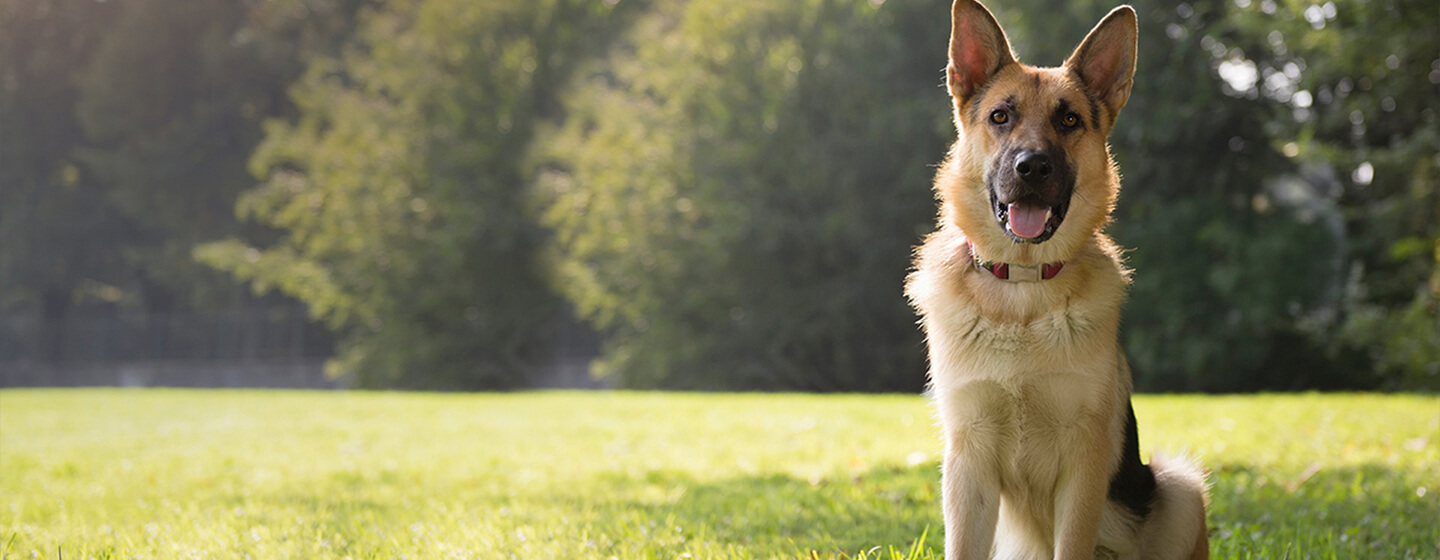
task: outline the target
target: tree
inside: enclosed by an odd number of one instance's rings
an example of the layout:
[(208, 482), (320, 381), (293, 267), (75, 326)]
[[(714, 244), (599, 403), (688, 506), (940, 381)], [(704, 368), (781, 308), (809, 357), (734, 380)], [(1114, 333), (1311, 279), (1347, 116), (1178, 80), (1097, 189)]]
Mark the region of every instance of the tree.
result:
[[(105, 287), (120, 283), (124, 276), (117, 240), (126, 238), (133, 225), (107, 207), (102, 186), (74, 156), (73, 150), (84, 141), (83, 131), (72, 110), (78, 96), (75, 81), (94, 53), (98, 39), (117, 8), (111, 5), (39, 0), (0, 3), (0, 312), (13, 317), (24, 311), (37, 317), (41, 326), (50, 325), (66, 314), (72, 306), (89, 298), (103, 301), (117, 297)], [(15, 352), (11, 345), (29, 347), (25, 354), (54, 355), (60, 346), (53, 329), (34, 328), (45, 340), (30, 339), (22, 342), (19, 333), (6, 333), (0, 351)]]
[(194, 243), (237, 231), (232, 209), (239, 189), (250, 183), (243, 164), (259, 138), (259, 120), (287, 110), (281, 92), (298, 71), (300, 53), (339, 41), (356, 1), (277, 0), (249, 5), (158, 0), (115, 2), (0, 2), (0, 163), (0, 308), (9, 319), (0, 356), (52, 361), (62, 359), (69, 318), (79, 315), (176, 313), (246, 303), (227, 277), (195, 265), (189, 251)]
[(1321, 4), (1263, 1), (1237, 9), (1230, 18), (1238, 32), (1258, 40), (1225, 52), (1226, 62), (1254, 69), (1259, 80), (1252, 89), (1241, 93), (1267, 100), (1276, 111), (1270, 123), (1275, 141), (1300, 168), (1319, 199), (1312, 214), (1330, 224), (1341, 245), (1328, 305), (1309, 319), (1308, 329), (1330, 346), (1327, 356), (1358, 349), (1375, 369), (1375, 380), (1395, 388), (1440, 388), (1440, 158), (1440, 37), (1434, 32), (1435, 6), (1430, 2), (1411, 0), (1338, 0)]
[[(254, 184), (245, 164), (260, 139), (262, 119), (286, 114), (289, 108), (282, 94), (302, 70), (301, 58), (310, 53), (326, 53), (343, 39), (360, 1), (282, 0), (255, 4), (190, 2), (182, 0), (135, 0), (127, 2), (107, 30), (83, 76), (75, 110), (87, 141), (73, 152), (84, 168), (105, 186), (105, 201), (136, 227), (122, 252), (133, 277), (126, 285), (149, 311), (235, 305), (233, 280), (195, 262), (190, 253), (196, 243), (241, 233), (233, 208), (240, 191)], [(251, 227), (248, 235), (264, 235), (263, 229)]]
[(559, 298), (552, 293), (537, 254), (547, 235), (530, 214), (531, 168), (526, 162), (535, 130), (544, 119), (559, 117), (555, 94), (572, 67), (634, 8), (578, 0), (516, 1), (396, 0), (364, 15), (357, 46), (337, 58), (317, 58), (290, 94), (299, 111), (297, 119), (272, 122), (250, 168), (264, 183), (240, 197), (241, 216), (284, 232), (276, 242), (252, 246), (238, 238), (204, 245), (195, 252), (200, 259), (264, 290), (276, 288), (303, 301), (342, 336), (333, 372), (353, 375), (357, 385), (438, 388), (519, 387), (552, 353), (546, 339), (568, 317)]
[(545, 222), (555, 228), (563, 288), (582, 314), (607, 336), (597, 371), (635, 387), (839, 390), (918, 390), (924, 382), (923, 348), (901, 290), (911, 247), (930, 226), (934, 210), (929, 182), (949, 136), (948, 107), (938, 90), (948, 29), (933, 25), (936, 13), (947, 13), (946, 2), (890, 3), (826, 0), (787, 2), (697, 0), (662, 3), (635, 26), (635, 32), (569, 94), (570, 120), (551, 145), (552, 166), (544, 181), (551, 198)]

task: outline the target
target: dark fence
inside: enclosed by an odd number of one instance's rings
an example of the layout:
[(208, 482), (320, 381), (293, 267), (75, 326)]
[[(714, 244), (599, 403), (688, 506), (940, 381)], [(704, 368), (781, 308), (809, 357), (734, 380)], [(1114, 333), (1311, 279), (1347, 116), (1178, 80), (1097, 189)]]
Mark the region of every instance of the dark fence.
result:
[[(334, 338), (323, 326), (310, 322), (302, 305), (166, 314), (89, 313), (46, 319), (38, 313), (0, 316), (0, 387), (64, 387), (85, 386), (255, 388), (342, 388), (344, 383), (325, 377), (323, 364), (333, 353)], [(588, 365), (599, 349), (595, 334), (570, 322), (557, 322), (554, 357), (531, 381), (532, 388), (605, 388), (607, 384), (589, 377)]]
[(0, 318), (0, 362), (27, 361), (54, 363), (80, 363), (171, 360), (194, 361), (235, 361), (323, 359), (331, 354), (333, 342), (328, 332), (307, 320), (304, 310), (298, 306), (231, 310), (203, 313), (126, 315), (122, 314), (102, 314), (70, 316), (47, 320), (35, 315)]
[(22, 314), (0, 317), (0, 387), (49, 386), (134, 386), (335, 388), (341, 385), (325, 377), (322, 366), (333, 350), (332, 336), (321, 326), (309, 321), (302, 306), (280, 306), (219, 311), (164, 314), (89, 313), (47, 319), (39, 314)]
[(0, 387), (72, 387), (95, 386), (146, 387), (262, 388), (330, 389), (342, 388), (342, 383), (324, 377), (324, 359), (274, 361), (188, 361), (176, 360), (70, 363), (62, 364), (27, 362), (0, 363)]

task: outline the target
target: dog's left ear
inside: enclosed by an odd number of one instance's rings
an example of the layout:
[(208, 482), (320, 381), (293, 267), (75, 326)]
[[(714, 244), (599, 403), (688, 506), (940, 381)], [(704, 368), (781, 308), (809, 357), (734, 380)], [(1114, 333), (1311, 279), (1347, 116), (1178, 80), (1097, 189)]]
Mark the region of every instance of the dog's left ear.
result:
[(1127, 101), (1130, 94), (1136, 63), (1138, 29), (1136, 12), (1129, 6), (1123, 5), (1111, 11), (1087, 36), (1063, 65), (1078, 74), (1086, 87), (1106, 105), (1113, 120)]

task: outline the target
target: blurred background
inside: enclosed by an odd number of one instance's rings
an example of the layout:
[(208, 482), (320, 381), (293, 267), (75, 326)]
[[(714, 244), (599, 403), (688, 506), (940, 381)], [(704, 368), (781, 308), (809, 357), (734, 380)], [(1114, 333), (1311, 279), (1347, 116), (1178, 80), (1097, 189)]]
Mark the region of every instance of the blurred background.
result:
[[(337, 387), (459, 390), (573, 387), (836, 391), (918, 391), (926, 379), (923, 341), (901, 292), (912, 249), (933, 226), (932, 176), (954, 135), (944, 80), (949, 0), (0, 0), (0, 386), (60, 385)], [(1139, 0), (1140, 48), (1135, 89), (1111, 139), (1125, 183), (1112, 232), (1137, 270), (1121, 333), (1141, 391), (1440, 390), (1440, 9), (1434, 0)], [(1024, 62), (1055, 66), (1113, 4), (1113, 0), (997, 0), (990, 3)]]

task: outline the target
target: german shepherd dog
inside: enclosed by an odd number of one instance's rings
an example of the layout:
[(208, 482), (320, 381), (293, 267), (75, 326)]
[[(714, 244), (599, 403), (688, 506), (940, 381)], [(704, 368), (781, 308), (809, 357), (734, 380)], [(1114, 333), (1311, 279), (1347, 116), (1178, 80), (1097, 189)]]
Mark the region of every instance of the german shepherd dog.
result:
[(931, 392), (943, 433), (942, 493), (946, 559), (1208, 559), (1205, 472), (1185, 460), (1156, 457), (1149, 466), (1141, 462), (1135, 417), (1130, 402), (1131, 374), (1116, 333), (1130, 274), (1115, 243), (1103, 233), (1119, 191), (1119, 179), (1106, 140), (1130, 93), (1136, 60), (1137, 20), (1134, 10), (1124, 5), (1107, 14), (1059, 68), (1038, 68), (1016, 62), (1006, 37), (989, 10), (973, 0), (954, 0), (947, 74), (959, 136), (937, 174), (935, 188), (940, 208), (937, 228), (919, 248), (905, 291), (921, 317), (928, 344)]

